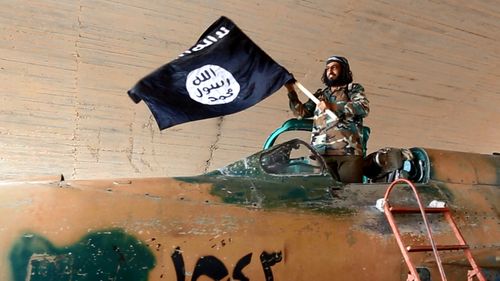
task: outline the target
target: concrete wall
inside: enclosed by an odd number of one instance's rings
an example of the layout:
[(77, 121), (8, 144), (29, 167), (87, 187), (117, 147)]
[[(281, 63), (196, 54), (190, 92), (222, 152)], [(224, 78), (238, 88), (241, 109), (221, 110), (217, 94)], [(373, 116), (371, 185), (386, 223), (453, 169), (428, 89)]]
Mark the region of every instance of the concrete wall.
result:
[(229, 17), (272, 57), (289, 70), (305, 85), (312, 90), (322, 86), (319, 79), (326, 56), (340, 54), (349, 57), (356, 80), (364, 85), (371, 104), (371, 112), (365, 123), (372, 128), (369, 151), (388, 146), (412, 147), (416, 146), (484, 153), (500, 151), (500, 71), (497, 67), (500, 63), (500, 6), (493, 0), (404, 1), (365, 0), (289, 1), (162, 1), (158, 0), (70, 1), (61, 0), (29, 1), (0, 1), (0, 179), (62, 174), (69, 178), (98, 178), (191, 175), (217, 168), (259, 150), (269, 133), (290, 117), (284, 89), (254, 107), (234, 115), (180, 125), (160, 132), (149, 111), (143, 103), (135, 105), (125, 92), (140, 78), (172, 59), (192, 45), (206, 28), (221, 15)]

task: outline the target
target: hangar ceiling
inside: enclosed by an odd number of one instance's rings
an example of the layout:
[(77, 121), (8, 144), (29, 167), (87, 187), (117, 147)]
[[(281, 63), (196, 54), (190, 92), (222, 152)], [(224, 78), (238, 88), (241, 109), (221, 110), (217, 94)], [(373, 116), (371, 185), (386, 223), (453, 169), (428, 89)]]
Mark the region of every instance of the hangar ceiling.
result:
[(320, 77), (325, 57), (338, 53), (349, 58), (356, 81), (363, 84), (371, 104), (371, 114), (364, 122), (372, 129), (369, 152), (384, 147), (424, 147), (484, 153), (500, 151), (500, 69), (500, 6), (494, 1), (481, 0), (435, 1), (334, 0), (314, 1), (145, 1), (141, 0), (91, 1), (42, 0), (38, 1), (1, 1), (0, 6), (0, 98), (0, 170), (2, 179), (23, 178), (64, 174), (66, 178), (152, 177), (199, 174), (225, 165), (260, 150), (267, 136), (292, 115), (288, 109), (286, 93), (284, 89), (248, 110), (224, 117), (188, 123), (160, 131), (146, 106), (132, 102), (125, 92), (139, 79), (192, 46), (204, 30), (221, 15), (229, 17), (263, 49), (312, 91), (321, 87)]

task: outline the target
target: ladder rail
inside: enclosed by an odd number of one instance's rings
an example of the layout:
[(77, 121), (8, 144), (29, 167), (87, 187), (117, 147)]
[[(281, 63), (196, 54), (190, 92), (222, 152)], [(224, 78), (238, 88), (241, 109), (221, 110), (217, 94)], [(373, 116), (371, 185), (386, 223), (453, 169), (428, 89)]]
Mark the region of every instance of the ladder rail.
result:
[[(435, 242), (433, 238), (431, 229), (427, 220), (427, 217), (416, 188), (412, 182), (406, 179), (397, 179), (391, 183), (384, 196), (384, 212), (389, 221), (394, 233), (399, 232), (395, 223), (394, 216), (393, 218), (392, 213), (389, 217), (388, 213), (390, 213), (389, 206), (389, 200), (388, 200), (390, 193), (395, 186), (399, 184), (405, 183), (411, 187), (414, 193), (416, 199), (427, 231), (427, 235), (431, 244), (432, 249), (441, 277), (443, 281), (447, 281), (441, 259), (436, 246)], [(396, 236), (398, 244), (403, 245), (402, 252), (404, 256), (408, 255), (406, 251), (402, 242), (401, 236)], [(411, 273), (419, 280), (418, 273), (414, 272), (410, 269)], [(413, 263), (407, 263), (408, 267), (413, 267), (414, 269)]]
[(394, 217), (390, 211), (389, 210), (389, 203), (388, 205), (387, 202), (384, 205), (384, 212), (387, 218), (391, 228), (396, 238), (396, 241), (400, 249), (404, 259), (407, 265), (413, 279), (407, 279), (410, 280), (421, 281), (420, 279), (417, 271), (411, 260), (411, 258), (407, 251), (405, 250), (405, 246), (402, 240), (402, 238), (399, 230), (396, 224)]
[[(472, 280), (472, 277), (476, 277), (481, 281), (486, 281), (486, 279), (473, 257), (471, 251), (469, 247), (467, 247), (467, 248), (463, 250), (465, 255), (471, 266), (473, 270), (468, 272), (468, 280)], [(461, 245), (467, 245), (467, 244), (461, 232), (457, 226), (455, 221), (451, 215), (449, 211), (444, 213), (445, 218), (449, 223), (450, 226), (455, 234), (456, 238), (457, 238)]]

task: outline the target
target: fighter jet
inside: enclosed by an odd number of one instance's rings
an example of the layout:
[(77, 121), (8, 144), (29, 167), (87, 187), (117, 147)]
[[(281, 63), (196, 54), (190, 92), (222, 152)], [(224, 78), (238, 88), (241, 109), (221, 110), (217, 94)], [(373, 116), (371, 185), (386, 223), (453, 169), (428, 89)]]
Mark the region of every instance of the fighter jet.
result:
[(263, 150), (219, 169), (201, 175), (169, 178), (133, 178), (90, 180), (65, 180), (63, 176), (51, 179), (8, 181), (0, 182), (0, 280), (24, 281), (29, 280), (177, 280), (423, 280), (500, 280), (500, 156), (422, 148), (384, 148), (366, 156), (366, 176), (362, 183), (345, 184), (336, 180), (323, 159), (307, 142), (297, 139), (274, 144), (281, 132), (308, 127), (295, 121), (272, 133)]

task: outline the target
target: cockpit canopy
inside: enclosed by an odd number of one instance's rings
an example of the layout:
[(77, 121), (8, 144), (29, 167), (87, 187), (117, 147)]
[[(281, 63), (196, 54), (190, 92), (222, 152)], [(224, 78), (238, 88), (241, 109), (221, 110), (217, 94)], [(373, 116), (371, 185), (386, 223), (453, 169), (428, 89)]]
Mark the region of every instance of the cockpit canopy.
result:
[[(227, 175), (266, 178), (273, 180), (277, 177), (297, 177), (326, 176), (336, 182), (323, 157), (316, 152), (309, 144), (299, 139), (294, 139), (283, 143), (276, 145), (269, 149), (264, 150), (242, 160), (227, 166), (219, 170), (222, 174)], [(424, 149), (417, 148), (407, 149), (389, 148), (385, 148), (366, 156), (364, 170), (365, 178), (363, 183), (370, 183), (391, 182), (398, 178), (406, 178), (415, 182), (424, 183), (429, 180), (429, 160)]]
[(260, 157), (260, 163), (264, 171), (270, 174), (291, 175), (306, 175), (323, 174), (327, 172), (327, 167), (322, 157), (308, 144), (298, 139), (294, 139), (283, 144), (263, 152)]

